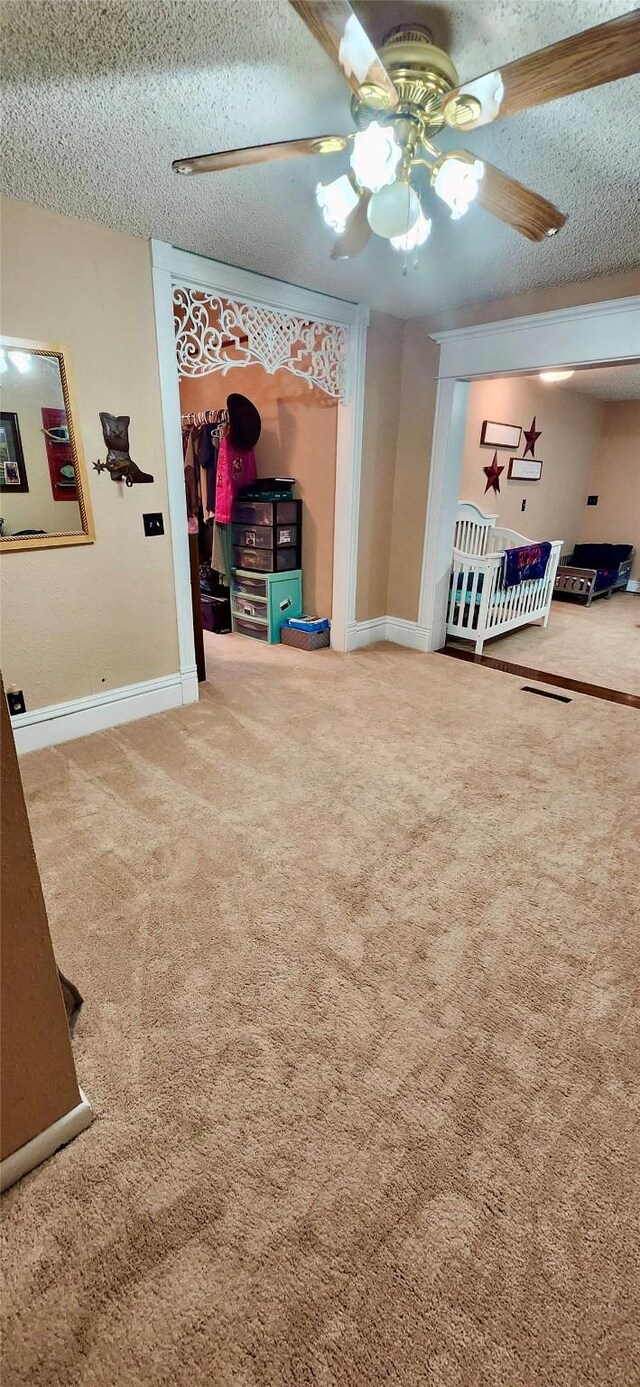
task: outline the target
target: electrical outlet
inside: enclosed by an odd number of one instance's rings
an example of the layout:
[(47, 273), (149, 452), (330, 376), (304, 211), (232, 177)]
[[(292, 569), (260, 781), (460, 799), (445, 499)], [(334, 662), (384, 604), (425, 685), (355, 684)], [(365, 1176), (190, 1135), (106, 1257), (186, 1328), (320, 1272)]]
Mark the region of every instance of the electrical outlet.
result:
[(10, 715), (15, 716), (26, 712), (26, 706), (23, 691), (13, 688), (7, 690), (7, 699)]
[(587, 506), (597, 506), (599, 498), (598, 495), (589, 495), (587, 498)]
[(164, 534), (164, 525), (162, 513), (144, 513), (143, 517), (144, 533), (146, 537)]

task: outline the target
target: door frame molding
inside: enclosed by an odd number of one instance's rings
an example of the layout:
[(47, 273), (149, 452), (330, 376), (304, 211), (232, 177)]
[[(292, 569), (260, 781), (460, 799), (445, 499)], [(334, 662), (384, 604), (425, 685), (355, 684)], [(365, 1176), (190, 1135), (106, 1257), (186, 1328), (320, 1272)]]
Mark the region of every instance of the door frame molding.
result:
[(446, 634), (446, 611), (452, 547), (462, 468), (469, 383), (489, 377), (528, 374), (552, 367), (622, 364), (640, 358), (640, 294), (634, 296), (430, 334), (440, 347), (440, 353), (417, 625), (428, 631), (427, 648), (432, 651), (443, 647)]
[(186, 508), (182, 460), (181, 416), (173, 308), (173, 284), (187, 285), (276, 309), (291, 311), (317, 321), (348, 326), (347, 383), (346, 397), (338, 403), (333, 561), (332, 626), (331, 643), (334, 648), (346, 652), (355, 615), (367, 329), (370, 317), (368, 307), (329, 296), (179, 249), (167, 243), (151, 239), (151, 253), (154, 303), (167, 473), (168, 496), (181, 676), (193, 686), (195, 666)]

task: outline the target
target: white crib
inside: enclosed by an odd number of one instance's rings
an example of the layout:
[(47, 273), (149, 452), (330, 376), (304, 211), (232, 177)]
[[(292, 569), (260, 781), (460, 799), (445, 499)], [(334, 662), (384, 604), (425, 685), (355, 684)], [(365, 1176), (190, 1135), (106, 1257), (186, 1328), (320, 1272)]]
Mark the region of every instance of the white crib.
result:
[(541, 621), (545, 628), (548, 623), (555, 578), (563, 541), (553, 541), (544, 576), (539, 579), (526, 580), (509, 588), (502, 587), (503, 556), (506, 549), (537, 543), (514, 531), (496, 526), (497, 516), (485, 514), (473, 503), (461, 502), (458, 507), (447, 615), (447, 636), (473, 642), (476, 654), (481, 654), (486, 640), (506, 633), (531, 622)]

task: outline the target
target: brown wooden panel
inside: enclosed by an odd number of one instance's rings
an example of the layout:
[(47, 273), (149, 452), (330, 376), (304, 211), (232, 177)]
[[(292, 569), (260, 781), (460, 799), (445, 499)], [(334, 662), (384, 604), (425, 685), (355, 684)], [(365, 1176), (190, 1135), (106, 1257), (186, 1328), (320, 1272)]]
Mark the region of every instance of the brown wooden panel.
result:
[(1, 837), (0, 842), (0, 1155), (3, 1160), (78, 1105), (80, 1100), (64, 1004), (53, 952), (39, 874), (31, 836), (15, 745), (3, 685), (0, 678)]
[(478, 186), (477, 202), (489, 213), (508, 224), (525, 237), (533, 241), (541, 241), (556, 234), (564, 225), (567, 219), (561, 211), (545, 198), (485, 161), (485, 173)]
[(368, 243), (372, 233), (367, 218), (367, 211), (371, 195), (368, 190), (362, 194), (359, 202), (347, 219), (344, 232), (335, 240), (331, 253), (331, 259), (349, 259), (354, 258), (361, 253)]
[(341, 152), (347, 147), (352, 137), (333, 135), (306, 138), (235, 149), (177, 159), (172, 162), (172, 170), (182, 174), (202, 174), (228, 169), (255, 165), (260, 163), (287, 160), (292, 158)]
[(437, 653), (464, 661), (478, 664), (523, 678), (567, 689), (586, 695), (640, 709), (640, 696), (583, 681), (576, 680), (566, 676), (475, 653), (447, 643)]
[(206, 680), (206, 663), (204, 645), (200, 580), (199, 540), (198, 535), (189, 533), (189, 549), (192, 609), (195, 651), (198, 681), (201, 682)]

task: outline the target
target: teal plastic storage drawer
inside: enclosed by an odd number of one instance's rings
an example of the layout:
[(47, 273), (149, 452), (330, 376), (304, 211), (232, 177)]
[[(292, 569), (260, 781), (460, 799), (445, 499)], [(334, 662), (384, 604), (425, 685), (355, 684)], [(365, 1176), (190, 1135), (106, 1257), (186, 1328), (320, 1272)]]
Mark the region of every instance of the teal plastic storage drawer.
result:
[[(253, 573), (234, 568), (231, 598), (233, 631), (272, 643), (279, 643), (280, 629), (284, 622), (302, 613), (302, 575), (300, 570), (283, 573), (269, 573), (257, 578)], [(261, 591), (255, 591), (259, 584)]]

